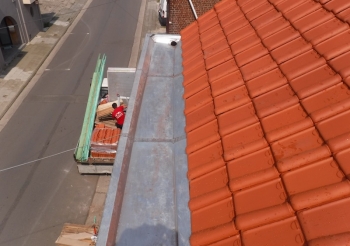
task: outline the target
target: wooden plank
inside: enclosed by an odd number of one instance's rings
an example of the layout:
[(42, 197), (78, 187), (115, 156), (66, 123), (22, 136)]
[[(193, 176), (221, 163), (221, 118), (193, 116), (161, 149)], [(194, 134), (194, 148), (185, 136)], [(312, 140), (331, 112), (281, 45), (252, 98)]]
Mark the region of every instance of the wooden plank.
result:
[(113, 169), (113, 165), (86, 165), (78, 164), (77, 166), (80, 174), (111, 174)]
[(56, 245), (61, 246), (88, 246), (95, 245), (91, 238), (94, 234), (94, 230), (92, 226), (81, 225), (66, 223), (64, 225), (60, 235), (56, 241)]
[(105, 117), (111, 115), (114, 110), (111, 106), (110, 108), (102, 109), (104, 110), (97, 109), (96, 118), (99, 119), (101, 118), (99, 117)]

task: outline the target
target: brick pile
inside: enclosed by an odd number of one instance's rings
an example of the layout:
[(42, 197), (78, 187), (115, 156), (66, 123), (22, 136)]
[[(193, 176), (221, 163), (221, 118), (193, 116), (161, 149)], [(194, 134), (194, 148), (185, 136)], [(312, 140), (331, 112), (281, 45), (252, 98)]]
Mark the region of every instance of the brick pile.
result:
[(120, 135), (120, 129), (116, 128), (111, 128), (103, 124), (97, 124), (93, 132), (91, 139), (91, 152), (90, 156), (93, 157), (114, 158), (115, 159), (117, 146)]

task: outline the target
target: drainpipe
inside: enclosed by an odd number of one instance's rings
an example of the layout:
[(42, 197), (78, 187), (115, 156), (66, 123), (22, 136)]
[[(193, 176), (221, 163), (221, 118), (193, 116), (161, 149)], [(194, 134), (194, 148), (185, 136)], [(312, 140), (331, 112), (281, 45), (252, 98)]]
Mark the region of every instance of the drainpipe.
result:
[[(23, 25), (22, 20), (21, 18), (18, 10), (18, 6), (16, 6), (17, 16), (18, 14), (18, 29), (20, 34), (21, 40), (21, 44), (24, 43), (25, 43), (24, 37), (24, 33), (23, 29), (24, 23)], [(14, 4), (16, 5), (16, 3)]]
[(189, 2), (191, 6), (192, 11), (195, 17), (195, 19), (198, 19), (198, 17), (192, 2), (193, 1), (189, 0)]
[(24, 16), (22, 10), (21, 2), (19, 0), (18, 3), (20, 11), (22, 18), (23, 25), (25, 30), (26, 38), (27, 36), (27, 41), (24, 43), (28, 43), (30, 40), (28, 35), (28, 31), (26, 25), (26, 21), (25, 23)]

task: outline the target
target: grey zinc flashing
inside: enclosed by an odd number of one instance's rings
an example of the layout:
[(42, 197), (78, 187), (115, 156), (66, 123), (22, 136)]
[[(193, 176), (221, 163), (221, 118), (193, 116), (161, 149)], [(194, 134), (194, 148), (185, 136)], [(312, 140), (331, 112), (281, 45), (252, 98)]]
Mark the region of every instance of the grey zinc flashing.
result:
[[(149, 76), (158, 76), (169, 77), (173, 76), (174, 72), (174, 49), (176, 49), (168, 44), (158, 43), (156, 43), (154, 47), (149, 70)], [(172, 62), (167, 62), (170, 61)]]
[(191, 227), (190, 212), (188, 208), (189, 196), (189, 185), (187, 179), (187, 173), (188, 169), (187, 160), (187, 156), (185, 152), (186, 143), (186, 139), (182, 139), (174, 143), (174, 163), (175, 171), (174, 169), (176, 179), (175, 180), (176, 204), (176, 210), (177, 208), (176, 216), (178, 232), (178, 246), (185, 246), (189, 245), (189, 238), (191, 234)]
[(173, 77), (163, 77), (159, 76), (157, 77), (148, 77), (146, 87), (144, 93), (143, 101), (140, 112), (138, 124), (135, 137), (137, 138), (150, 139), (165, 139), (169, 140), (173, 139), (172, 116), (172, 97)]
[(183, 67), (182, 66), (182, 42), (178, 42), (177, 46), (176, 46), (174, 58), (175, 59), (174, 64), (174, 75), (176, 76), (182, 74)]
[(174, 77), (173, 86), (174, 86), (173, 93), (173, 98), (176, 100), (173, 100), (173, 130), (174, 138), (176, 139), (185, 137), (185, 127), (184, 106), (184, 101), (182, 98), (184, 91), (183, 84), (182, 86), (183, 78), (182, 74), (181, 74)]
[[(125, 192), (126, 194), (123, 203), (121, 216), (119, 222), (116, 244), (119, 245), (176, 245), (176, 231), (174, 218), (175, 214), (174, 187), (173, 178), (174, 174), (173, 169), (173, 144), (168, 142), (135, 142), (133, 147)], [(161, 235), (157, 232), (158, 226), (162, 226), (164, 230)], [(133, 229), (133, 235), (127, 233)], [(147, 231), (143, 230), (147, 226)]]
[[(181, 70), (181, 43), (177, 35), (148, 35), (145, 40), (137, 69), (122, 133), (119, 143), (104, 211), (97, 244), (98, 246), (109, 245), (189, 245), (189, 237), (191, 233), (190, 220), (190, 213), (188, 207), (189, 196), (187, 175), (187, 156), (185, 152), (186, 140), (184, 129), (185, 125), (183, 93)], [(174, 40), (180, 43), (174, 47), (169, 44)]]

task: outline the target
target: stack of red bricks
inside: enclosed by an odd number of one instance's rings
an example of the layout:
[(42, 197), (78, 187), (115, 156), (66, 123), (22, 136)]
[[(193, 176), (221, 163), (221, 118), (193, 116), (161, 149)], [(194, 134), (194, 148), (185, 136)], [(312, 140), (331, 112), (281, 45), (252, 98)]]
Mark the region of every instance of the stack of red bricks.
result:
[(91, 152), (90, 156), (93, 157), (114, 158), (115, 158), (116, 154), (117, 145), (120, 135), (120, 129), (116, 128), (111, 128), (103, 124), (97, 124), (93, 132), (91, 139)]

